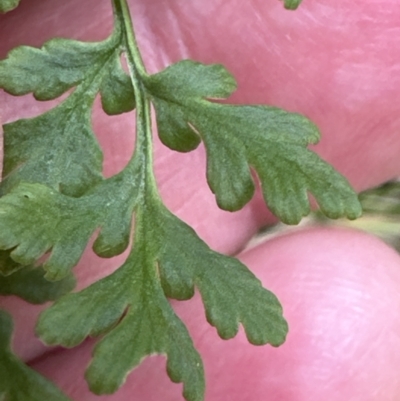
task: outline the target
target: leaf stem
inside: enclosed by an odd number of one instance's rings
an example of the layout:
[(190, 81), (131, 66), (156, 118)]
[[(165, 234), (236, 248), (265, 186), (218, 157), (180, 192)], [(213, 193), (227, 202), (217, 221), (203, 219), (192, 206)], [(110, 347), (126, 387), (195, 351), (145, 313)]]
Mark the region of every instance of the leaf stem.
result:
[(121, 23), (122, 28), (125, 35), (128, 51), (129, 49), (129, 55), (132, 59), (133, 64), (138, 71), (139, 75), (143, 76), (147, 74), (137, 43), (133, 27), (131, 14), (128, 6), (126, 0), (113, 0), (113, 2), (115, 13), (118, 19)]
[(147, 74), (137, 43), (132, 22), (132, 18), (126, 0), (113, 0), (114, 12), (121, 25), (125, 41), (125, 53), (135, 95), (136, 105), (136, 146), (134, 154), (131, 160), (134, 164), (134, 159), (138, 157), (143, 169), (142, 181), (141, 185), (146, 187), (143, 193), (148, 193), (149, 191), (153, 194), (157, 194), (157, 189), (153, 169), (152, 129), (150, 100), (142, 81)]

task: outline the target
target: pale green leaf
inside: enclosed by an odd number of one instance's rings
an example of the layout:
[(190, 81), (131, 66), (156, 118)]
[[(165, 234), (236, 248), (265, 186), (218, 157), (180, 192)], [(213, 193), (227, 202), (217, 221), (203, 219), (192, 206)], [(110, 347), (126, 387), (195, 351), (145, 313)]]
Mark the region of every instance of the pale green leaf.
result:
[(135, 107), (134, 93), (131, 78), (124, 72), (118, 59), (114, 58), (111, 65), (106, 74), (105, 74), (100, 87), (102, 106), (105, 112), (110, 115), (114, 115), (119, 114), (133, 110)]
[[(185, 327), (173, 311), (167, 298), (190, 299), (197, 287), (203, 301), (207, 320), (224, 340), (234, 337), (242, 325), (251, 344), (278, 346), (284, 342), (288, 328), (279, 302), (240, 261), (214, 252), (186, 225), (165, 209), (158, 194), (153, 173), (149, 98), (155, 106), (160, 139), (170, 148), (184, 152), (193, 151), (203, 140), (207, 154), (207, 179), (219, 205), (226, 210), (238, 210), (250, 200), (254, 192), (253, 171), (258, 174), (266, 201), (273, 212), (286, 222), (295, 223), (310, 211), (308, 193), (313, 195), (324, 213), (331, 217), (343, 215), (353, 218), (361, 212), (358, 200), (346, 180), (306, 147), (319, 141), (319, 133), (315, 126), (303, 116), (267, 106), (235, 106), (216, 101), (228, 97), (236, 88), (236, 81), (223, 66), (201, 64), (186, 60), (152, 76), (147, 76), (135, 43), (126, 1), (114, 0), (116, 27), (109, 39), (96, 43), (85, 43), (63, 39), (52, 39), (40, 49), (23, 46), (10, 52), (7, 59), (0, 61), (0, 86), (13, 95), (33, 94), (37, 100), (50, 100), (65, 94), (66, 100), (42, 116), (5, 125), (5, 176), (0, 191), (0, 245), (5, 261), (11, 257), (13, 262), (0, 268), (9, 276), (0, 278), (0, 292), (15, 294), (37, 302), (55, 298), (70, 289), (70, 271), (78, 262), (91, 237), (95, 236), (94, 249), (98, 255), (108, 257), (121, 253), (129, 244), (133, 213), (135, 230), (132, 249), (126, 262), (112, 274), (81, 291), (64, 295), (40, 316), (36, 332), (49, 344), (73, 347), (89, 336), (102, 336), (95, 347), (92, 360), (86, 372), (86, 378), (92, 391), (98, 394), (113, 393), (123, 384), (128, 374), (149, 354), (166, 355), (168, 374), (173, 381), (183, 383), (183, 394), (188, 401), (203, 401), (205, 388), (202, 362)], [(137, 103), (137, 147), (128, 167), (109, 180), (102, 177), (102, 153), (91, 127), (92, 105), (99, 94), (106, 114), (114, 115), (132, 110)], [(125, 51), (130, 75), (121, 67), (121, 55)], [(43, 256), (45, 273), (32, 268)], [(65, 279), (51, 288), (45, 279), (60, 280)], [(285, 1), (286, 8), (294, 8), (301, 2)], [(40, 295), (31, 289), (41, 287)]]
[(79, 196), (89, 187), (101, 181), (102, 159), (102, 153), (91, 129), (91, 104), (85, 103), (79, 93), (72, 96), (58, 107), (38, 117), (31, 119), (22, 119), (4, 126), (4, 168), (3, 173), (5, 178), (0, 187), (2, 194), (6, 193), (20, 181), (31, 182), (39, 182), (47, 185), (68, 195)]
[[(254, 189), (251, 167), (257, 172), (262, 185), (265, 201), (273, 212), (285, 223), (296, 224), (310, 212), (308, 192), (315, 197), (322, 211), (331, 218), (343, 216), (353, 219), (360, 215), (361, 209), (357, 196), (345, 178), (306, 147), (310, 144), (316, 144), (320, 136), (315, 125), (301, 115), (266, 106), (240, 106), (216, 103), (205, 99), (221, 95), (228, 95), (234, 88), (229, 75), (222, 67), (213, 65), (207, 66), (189, 61), (184, 61), (171, 66), (159, 73), (149, 77), (145, 81), (146, 87), (151, 95), (156, 110), (159, 134), (165, 144), (175, 150), (188, 151), (197, 146), (200, 137), (204, 142), (207, 153), (207, 179), (219, 206), (225, 210), (234, 211), (243, 207), (253, 197)], [(186, 145), (180, 147), (179, 143)]]
[[(187, 152), (196, 148), (200, 142), (200, 138), (188, 124), (186, 117), (186, 113), (181, 104), (182, 97), (190, 100), (207, 97), (214, 98), (224, 98), (230, 95), (236, 88), (236, 82), (232, 75), (221, 65), (216, 64), (208, 66), (189, 60), (184, 60), (174, 65), (174, 68), (168, 68), (161, 73), (153, 75), (145, 81), (147, 89), (154, 95), (156, 95), (153, 99), (157, 112), (157, 119), (158, 133), (162, 142), (172, 149), (183, 152)], [(176, 79), (180, 74), (184, 74), (187, 80), (183, 79)], [(190, 75), (187, 74), (189, 69)]]
[(103, 42), (83, 42), (74, 40), (59, 38), (52, 39), (39, 48), (27, 46), (19, 46), (9, 52), (6, 59), (0, 61), (0, 86), (9, 93), (17, 96), (32, 93), (39, 100), (48, 100), (56, 98), (71, 88), (82, 86), (93, 91), (93, 87), (99, 87), (103, 75), (109, 75), (109, 68), (115, 65), (115, 57), (119, 58), (120, 52), (120, 32), (117, 28), (112, 36)]
[(23, 95), (31, 92), (39, 100), (55, 99), (68, 90), (73, 89), (69, 97), (56, 107), (44, 114), (34, 118), (20, 120), (4, 125), (4, 180), (1, 186), (1, 194), (6, 193), (20, 181), (31, 182), (39, 182), (71, 196), (80, 196), (90, 187), (100, 182), (102, 178), (102, 153), (91, 127), (91, 116), (93, 103), (97, 94), (101, 92), (104, 109), (111, 115), (131, 110), (135, 106), (131, 82), (120, 66), (120, 55), (122, 51), (121, 34), (118, 23), (112, 36), (103, 42), (88, 43), (64, 39), (52, 39), (40, 49), (27, 46), (20, 46), (9, 52), (8, 57), (0, 62), (0, 87), (14, 95)]
[(125, 264), (113, 274), (78, 293), (70, 294), (60, 299), (49, 309), (42, 313), (37, 328), (38, 333), (47, 344), (60, 344), (69, 347), (79, 344), (88, 335), (94, 336), (108, 332), (95, 348), (92, 361), (86, 374), (91, 390), (98, 394), (105, 394), (114, 392), (122, 385), (128, 372), (141, 363), (143, 358), (154, 353), (166, 355), (168, 375), (174, 382), (183, 382), (185, 398), (192, 401), (202, 400), (204, 391), (204, 376), (202, 362), (185, 327), (172, 310), (162, 291), (158, 278), (154, 258), (148, 250), (136, 246)]
[(219, 335), (226, 339), (234, 337), (242, 323), (250, 342), (260, 345), (269, 343), (275, 346), (282, 344), (287, 334), (287, 324), (282, 315), (282, 308), (274, 295), (262, 287), (260, 281), (238, 260), (213, 252), (204, 242), (200, 240), (192, 229), (171, 214), (154, 198), (148, 197), (140, 204), (135, 221), (135, 240), (131, 254), (123, 266), (111, 275), (78, 293), (71, 293), (61, 298), (51, 307), (42, 313), (36, 331), (46, 343), (70, 347), (81, 343), (86, 337), (106, 334), (96, 347), (86, 376), (92, 390), (99, 394), (114, 392), (123, 382), (128, 372), (138, 365), (143, 357), (153, 353), (166, 354), (168, 373), (172, 380), (184, 383), (184, 394), (187, 400), (203, 400), (204, 380), (201, 362), (184, 327), (170, 307), (166, 298), (188, 299), (193, 295), (195, 285), (201, 292), (208, 321), (217, 328)]
[(237, 86), (235, 79), (224, 66), (217, 64), (206, 65), (190, 60), (183, 60), (167, 68), (159, 74), (152, 75), (145, 80), (147, 89), (158, 96), (172, 102), (181, 103), (182, 99), (213, 98), (226, 98), (236, 90)]
[(281, 345), (284, 341), (287, 333), (287, 325), (282, 315), (282, 308), (276, 297), (269, 291), (262, 287), (261, 282), (237, 259), (219, 254), (213, 251), (202, 241), (198, 237), (192, 229), (163, 208), (149, 210), (149, 223), (154, 228), (154, 241), (159, 244), (158, 259), (161, 280), (164, 291), (168, 297), (179, 299), (188, 299), (194, 294), (194, 285), (199, 289), (204, 303), (207, 319), (209, 323), (216, 327), (220, 336), (225, 339), (233, 338), (237, 333), (241, 323), (251, 343), (260, 345), (269, 343), (275, 346)]
[(131, 179), (130, 173), (135, 172), (135, 166), (131, 169), (126, 169), (120, 174), (104, 181), (88, 193), (79, 198), (66, 196), (52, 189), (40, 184), (21, 183), (0, 199), (0, 249), (13, 249), (10, 255), (14, 261), (26, 265), (33, 263), (50, 250), (49, 258), (44, 262), (43, 267), (47, 272), (46, 279), (57, 280), (63, 278), (78, 262), (90, 238), (98, 228), (102, 228), (94, 246), (95, 251), (102, 256), (110, 257), (123, 252), (128, 245), (129, 241), (132, 214), (136, 203), (137, 191), (135, 181)]

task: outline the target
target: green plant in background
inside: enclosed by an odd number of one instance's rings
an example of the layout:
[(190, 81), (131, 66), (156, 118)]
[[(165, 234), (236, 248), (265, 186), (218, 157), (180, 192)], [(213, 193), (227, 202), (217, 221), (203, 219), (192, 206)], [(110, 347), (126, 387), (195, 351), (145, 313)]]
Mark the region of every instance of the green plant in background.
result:
[(400, 252), (400, 183), (397, 179), (386, 183), (380, 186), (363, 192), (359, 195), (359, 199), (362, 206), (363, 212), (363, 217), (352, 222), (341, 219), (334, 222), (325, 218), (321, 213), (315, 212), (310, 215), (309, 224), (315, 224), (336, 225), (359, 229), (370, 233), (380, 238), (390, 246)]
[[(283, 223), (296, 224), (310, 212), (308, 193), (312, 193), (324, 214), (330, 218), (345, 216), (353, 220), (362, 213), (359, 201), (346, 179), (306, 147), (319, 141), (318, 129), (303, 116), (269, 106), (221, 104), (209, 99), (227, 99), (236, 88), (235, 78), (222, 66), (203, 64), (189, 60), (179, 62), (154, 75), (147, 74), (137, 46), (126, 0), (113, 0), (114, 30), (110, 37), (101, 42), (91, 43), (65, 39), (51, 39), (40, 49), (24, 46), (11, 50), (6, 59), (0, 62), (0, 87), (14, 96), (32, 93), (37, 100), (52, 100), (72, 89), (67, 98), (48, 112), (30, 119), (23, 119), (4, 125), (4, 169), (0, 192), (0, 292), (4, 295), (15, 294), (31, 302), (57, 301), (40, 316), (36, 332), (47, 343), (73, 347), (89, 336), (103, 335), (95, 348), (92, 361), (86, 372), (86, 378), (92, 391), (98, 394), (112, 393), (122, 385), (125, 377), (145, 356), (156, 353), (167, 355), (167, 372), (173, 382), (183, 382), (183, 395), (188, 401), (203, 400), (205, 386), (202, 362), (185, 327), (169, 305), (168, 298), (183, 300), (192, 298), (196, 286), (202, 297), (208, 322), (216, 328), (221, 338), (228, 339), (236, 335), (241, 323), (251, 344), (278, 346), (284, 342), (288, 328), (279, 302), (240, 261), (212, 251), (192, 230), (165, 207), (159, 195), (153, 172), (152, 136), (150, 105), (154, 106), (160, 139), (168, 148), (181, 152), (193, 151), (203, 140), (207, 155), (207, 180), (220, 208), (231, 211), (240, 210), (252, 197), (255, 189), (251, 169), (257, 173), (267, 205)], [(119, 174), (107, 179), (102, 176), (102, 152), (91, 128), (91, 113), (94, 100), (99, 95), (106, 114), (112, 115), (136, 111), (136, 147), (129, 163)], [(25, 400), (19, 381), (11, 379), (21, 371), (37, 399), (56, 400), (67, 399), (50, 384), (16, 359), (9, 349), (11, 326), (10, 317), (1, 312), (2, 332), (0, 344), (5, 380), (0, 380), (0, 394), (8, 400)], [(116, 272), (79, 292), (69, 293), (74, 284), (71, 270), (79, 261), (90, 237), (99, 229), (93, 248), (100, 257), (111, 257), (124, 252), (133, 236), (131, 254)], [(13, 8), (18, 2), (0, 0), (0, 12)], [(301, 1), (285, 0), (284, 7), (295, 9)], [(125, 72), (120, 63), (121, 54), (125, 57), (130, 73)], [(39, 267), (34, 267), (46, 253), (48, 259)], [(135, 229), (132, 235), (132, 215)]]

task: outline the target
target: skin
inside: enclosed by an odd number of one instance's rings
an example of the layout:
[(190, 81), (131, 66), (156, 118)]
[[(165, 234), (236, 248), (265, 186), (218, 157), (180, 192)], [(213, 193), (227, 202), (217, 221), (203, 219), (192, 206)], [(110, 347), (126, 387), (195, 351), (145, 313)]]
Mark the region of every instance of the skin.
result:
[[(231, 100), (238, 103), (266, 103), (303, 113), (317, 123), (324, 137), (314, 149), (347, 177), (357, 190), (369, 188), (400, 174), (400, 114), (397, 109), (400, 99), (400, 38), (399, 31), (400, 6), (396, 0), (378, 1), (308, 0), (295, 12), (285, 11), (278, 0), (194, 0), (189, 2), (182, 0), (131, 1), (139, 44), (148, 70), (153, 73), (180, 59), (189, 57), (204, 62), (220, 62), (227, 66), (238, 80), (239, 88)], [(400, 343), (400, 318), (396, 312), (400, 303), (399, 256), (378, 241), (358, 232), (319, 229), (312, 231), (302, 231), (267, 242), (239, 257), (280, 297), (291, 328), (287, 343), (279, 349), (268, 347), (258, 348), (248, 345), (242, 334), (228, 342), (220, 340), (204, 320), (199, 300), (174, 304), (186, 322), (205, 361), (208, 384), (207, 400), (254, 400), (313, 401), (324, 397), (329, 400), (392, 401), (400, 397), (400, 383), (396, 369), (399, 365)], [(155, 170), (162, 197), (169, 208), (192, 226), (211, 247), (224, 253), (237, 254), (260, 227), (275, 221), (258, 193), (244, 209), (233, 214), (219, 210), (205, 181), (205, 155), (202, 147), (189, 154), (178, 154), (165, 148), (155, 139)], [(101, 40), (111, 31), (109, 2), (86, 1), (32, 0), (21, 4), (16, 11), (0, 17), (0, 58), (18, 44), (40, 45), (54, 35), (89, 40)], [(92, 342), (73, 350), (54, 350), (44, 355), (45, 348), (33, 335), (34, 320), (41, 309), (8, 296), (1, 304), (16, 317), (15, 351), (36, 368), (55, 380), (77, 401), (96, 399), (87, 392), (81, 373), (89, 358)], [(131, 375), (121, 392), (103, 399), (115, 401), (130, 399), (180, 400), (181, 387), (168, 382), (162, 358), (150, 358)], [(133, 148), (133, 120), (131, 115), (108, 119), (97, 107), (94, 114), (94, 127), (105, 154), (104, 171), (107, 176), (121, 170)], [(34, 102), (29, 95), (15, 99), (0, 91), (0, 119), (4, 122), (35, 115), (50, 106)], [(112, 260), (101, 260), (88, 251), (76, 270), (81, 289), (121, 265), (124, 255)]]

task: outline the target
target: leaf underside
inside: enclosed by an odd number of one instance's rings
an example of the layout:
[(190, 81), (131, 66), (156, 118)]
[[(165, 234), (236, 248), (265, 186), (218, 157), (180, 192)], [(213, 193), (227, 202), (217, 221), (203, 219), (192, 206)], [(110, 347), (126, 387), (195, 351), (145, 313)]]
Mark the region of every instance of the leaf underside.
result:
[[(50, 251), (49, 256), (42, 266), (46, 271), (46, 278), (52, 280), (59, 280), (68, 275), (70, 271), (79, 261), (85, 249), (90, 238), (97, 229), (102, 227), (94, 245), (95, 250), (100, 256), (111, 257), (124, 251), (128, 245), (131, 227), (131, 218), (136, 202), (137, 189), (133, 180), (128, 181), (126, 172), (106, 180), (92, 189), (90, 193), (78, 198), (69, 197), (41, 184), (22, 183), (14, 188), (0, 200), (0, 226), (5, 228), (0, 233), (0, 245), (5, 249), (13, 248), (11, 255), (14, 261), (24, 265), (29, 265)], [(35, 226), (35, 230), (30, 229)]]
[[(182, 152), (192, 151), (203, 141), (207, 155), (207, 181), (221, 209), (232, 211), (240, 209), (252, 198), (255, 188), (253, 173), (257, 173), (266, 203), (282, 221), (293, 225), (310, 212), (309, 193), (315, 198), (323, 212), (330, 217), (357, 217), (361, 211), (357, 197), (346, 180), (306, 147), (319, 141), (319, 133), (315, 125), (301, 115), (262, 105), (248, 106), (229, 105), (215, 100), (227, 98), (236, 88), (235, 80), (222, 65), (205, 65), (187, 60), (178, 63), (157, 74), (140, 76), (141, 98), (134, 93), (132, 79), (122, 68), (121, 56), (127, 52), (126, 33), (117, 20), (113, 34), (103, 42), (87, 43), (64, 39), (52, 39), (40, 49), (24, 46), (12, 50), (6, 59), (0, 62), (0, 87), (15, 96), (32, 93), (37, 100), (51, 100), (69, 92), (59, 105), (39, 116), (4, 125), (4, 175), (0, 190), (0, 293), (17, 295), (36, 303), (57, 299), (53, 306), (41, 313), (36, 332), (49, 344), (73, 347), (89, 336), (102, 336), (95, 347), (92, 360), (86, 372), (90, 389), (97, 394), (113, 394), (123, 383), (128, 373), (150, 354), (164, 354), (167, 359), (167, 370), (172, 382), (183, 382), (183, 394), (188, 401), (201, 401), (204, 397), (204, 375), (202, 362), (186, 328), (171, 308), (167, 298), (182, 300), (190, 299), (197, 288), (201, 295), (207, 320), (224, 340), (234, 337), (242, 325), (251, 344), (278, 346), (284, 342), (288, 328), (279, 302), (239, 260), (213, 252), (191, 228), (171, 214), (163, 205), (156, 190), (145, 179), (148, 169), (143, 163), (149, 155), (137, 149), (129, 163), (119, 174), (107, 179), (102, 176), (102, 152), (92, 129), (91, 118), (94, 99), (99, 95), (103, 110), (111, 116), (131, 111), (144, 99), (150, 99), (155, 109), (160, 139), (169, 148)], [(111, 257), (121, 253), (128, 247), (131, 238), (133, 215), (135, 229), (132, 248), (126, 262), (112, 274), (81, 291), (60, 296), (73, 288), (71, 270), (78, 262), (90, 239), (95, 235), (94, 250), (101, 257)], [(285, 1), (286, 8), (296, 8), (301, 1)], [(42, 258), (46, 258), (40, 268), (35, 267)]]
[(360, 216), (361, 209), (357, 196), (350, 186), (347, 180), (314, 153), (307, 149), (307, 145), (317, 143), (319, 139), (318, 128), (303, 116), (276, 108), (265, 106), (241, 106), (215, 103), (206, 98), (227, 97), (235, 87), (233, 79), (221, 65), (204, 65), (188, 60), (184, 60), (146, 79), (146, 87), (151, 95), (156, 110), (158, 130), (160, 138), (165, 145), (177, 151), (191, 151), (203, 140), (207, 154), (207, 180), (220, 208), (230, 211), (239, 210), (253, 197), (255, 187), (251, 173), (251, 168), (256, 171), (260, 180), (265, 200), (271, 210), (282, 221), (288, 224), (298, 224), (301, 218), (309, 214), (310, 210), (308, 193), (312, 194), (317, 201), (323, 213), (332, 219), (344, 216), (353, 219)]
[(136, 182), (130, 178), (136, 174), (137, 165), (132, 164), (120, 174), (107, 180), (102, 177), (102, 153), (92, 130), (91, 111), (95, 97), (100, 93), (104, 110), (109, 114), (119, 114), (131, 110), (136, 106), (130, 79), (121, 66), (121, 31), (117, 23), (114, 33), (104, 42), (88, 43), (65, 39), (52, 39), (40, 49), (24, 46), (12, 50), (6, 59), (0, 62), (0, 86), (15, 96), (31, 93), (39, 100), (52, 100), (71, 89), (69, 96), (55, 108), (35, 118), (19, 120), (4, 126), (4, 146), (5, 150), (3, 180), (0, 186), (1, 202), (0, 225), (10, 230), (1, 231), (0, 249), (11, 249), (11, 257), (18, 264), (10, 265), (8, 271), (22, 265), (31, 265), (49, 251), (50, 255), (44, 265), (47, 279), (58, 280), (68, 275), (71, 268), (77, 264), (90, 237), (97, 229), (102, 228), (94, 247), (99, 256), (111, 257), (124, 251), (129, 243), (132, 214), (137, 195)]
[[(167, 369), (171, 380), (184, 383), (184, 396), (189, 400), (202, 400), (204, 389), (203, 367), (200, 359), (185, 328), (172, 310), (166, 298), (187, 299), (192, 297), (196, 285), (202, 296), (208, 321), (215, 327), (222, 338), (228, 339), (236, 336), (240, 323), (244, 326), (249, 341), (254, 344), (270, 344), (277, 346), (283, 343), (288, 327), (282, 316), (282, 308), (274, 295), (262, 287), (260, 282), (248, 269), (237, 260), (211, 251), (206, 244), (199, 239), (192, 229), (175, 217), (161, 205), (155, 203), (150, 209), (148, 203), (146, 211), (136, 212), (140, 215), (146, 216), (142, 236), (136, 232), (136, 240), (131, 254), (123, 266), (110, 276), (77, 293), (67, 294), (41, 314), (36, 331), (46, 343), (72, 347), (80, 343), (88, 336), (105, 335), (95, 348), (92, 362), (85, 374), (91, 390), (98, 394), (114, 392), (123, 382), (128, 372), (138, 365), (145, 356), (155, 353), (167, 355)], [(108, 366), (115, 366), (111, 374)]]
[[(116, 68), (120, 63), (121, 46), (120, 48), (121, 34), (117, 28), (113, 35), (103, 42), (87, 43), (65, 39), (52, 39), (40, 49), (25, 46), (21, 46), (9, 52), (8, 57), (0, 62), (0, 86), (10, 94), (18, 96), (32, 92), (37, 100), (49, 100), (57, 98), (68, 90), (72, 90), (67, 99), (51, 110), (35, 118), (24, 119), (4, 125), (4, 178), (0, 188), (1, 195), (5, 193), (21, 181), (44, 184), (67, 195), (76, 197), (82, 195), (91, 187), (98, 184), (102, 179), (102, 153), (92, 129), (91, 118), (91, 111), (96, 95), (101, 91), (105, 111), (111, 114), (117, 114), (132, 109), (135, 104), (132, 90), (129, 86), (129, 79), (121, 67)], [(122, 86), (124, 90), (122, 102), (117, 92)]]

